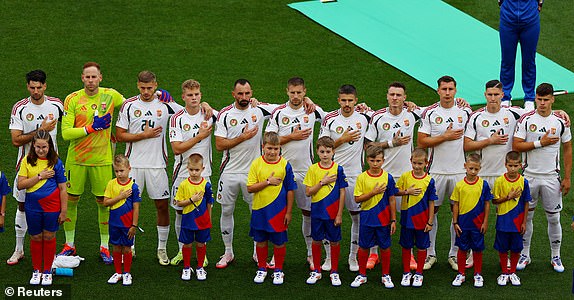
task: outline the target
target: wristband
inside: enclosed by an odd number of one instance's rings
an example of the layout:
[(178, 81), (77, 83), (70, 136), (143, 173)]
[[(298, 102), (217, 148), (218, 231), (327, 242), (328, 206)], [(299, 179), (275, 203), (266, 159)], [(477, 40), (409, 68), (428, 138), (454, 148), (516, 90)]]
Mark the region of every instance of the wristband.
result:
[(395, 223), (397, 221), (395, 220), (391, 220), (390, 223)]
[(42, 180), (41, 175), (42, 174), (38, 174), (38, 179), (41, 180)]
[(270, 183), (269, 179), (266, 179), (267, 186), (268, 185), (270, 185)]
[(388, 148), (392, 148), (395, 147), (394, 142), (393, 144), (393, 140), (389, 140), (388, 142), (387, 140), (387, 144)]
[(455, 225), (458, 225), (458, 222), (454, 222), (451, 224)]
[(434, 225), (427, 222), (427, 225), (432, 227)]
[(536, 140), (538, 141), (534, 141), (533, 144), (534, 144), (534, 148), (541, 148), (542, 146), (540, 140)]
[(131, 227), (135, 228), (139, 228), (138, 227), (137, 225), (133, 225), (132, 223)]

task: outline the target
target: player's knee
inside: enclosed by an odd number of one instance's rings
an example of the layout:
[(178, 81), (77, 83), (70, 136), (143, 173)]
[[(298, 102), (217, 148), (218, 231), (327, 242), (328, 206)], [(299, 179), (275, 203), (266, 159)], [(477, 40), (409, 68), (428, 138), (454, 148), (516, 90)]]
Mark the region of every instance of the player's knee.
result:
[(44, 231), (42, 235), (42, 239), (46, 241), (49, 241), (55, 238), (55, 232)]
[(558, 213), (554, 213), (546, 212), (546, 214), (547, 220), (549, 225), (558, 225), (560, 222), (560, 214)]
[(221, 212), (222, 217), (229, 217), (233, 216), (234, 208), (234, 206), (230, 205), (222, 205)]
[(37, 234), (35, 235), (31, 235), (30, 238), (31, 241), (40, 242), (41, 242), (43, 238), (42, 235), (43, 234)]

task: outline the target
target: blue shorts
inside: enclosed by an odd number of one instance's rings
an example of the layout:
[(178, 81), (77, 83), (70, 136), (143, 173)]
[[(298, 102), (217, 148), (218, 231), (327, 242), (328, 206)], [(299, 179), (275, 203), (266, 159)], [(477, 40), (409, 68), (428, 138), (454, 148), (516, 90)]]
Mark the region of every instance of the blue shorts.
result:
[(382, 249), (386, 249), (391, 246), (390, 225), (374, 227), (361, 225), (359, 231), (359, 247), (364, 249), (368, 249), (376, 245), (378, 245)]
[(430, 242), (429, 233), (422, 230), (411, 229), (401, 226), (400, 238), (399, 243), (403, 248), (408, 249), (412, 249), (416, 245), (417, 249), (421, 250), (425, 250), (430, 247)]
[(455, 244), (457, 246), (463, 251), (467, 251), (472, 249), (474, 251), (482, 251), (485, 249), (484, 240), (484, 235), (478, 230), (463, 230), (459, 237), (456, 237)]
[(331, 242), (339, 242), (341, 239), (341, 226), (334, 226), (334, 220), (324, 220), (316, 218), (311, 218), (311, 236), (314, 241), (321, 241), (325, 239)]
[(497, 251), (505, 253), (509, 251), (516, 253), (522, 252), (523, 248), (523, 236), (518, 232), (502, 232), (497, 230), (496, 233), (494, 247)]
[(116, 226), (110, 225), (109, 228), (109, 240), (110, 244), (117, 246), (131, 246), (134, 244), (134, 240), (128, 238), (128, 232), (130, 228), (128, 228), (121, 226)]
[(285, 244), (288, 240), (287, 232), (286, 230), (281, 232), (269, 232), (262, 230), (251, 228), (249, 234), (249, 236), (251, 236), (255, 242), (265, 242), (270, 241), (275, 245), (279, 246)]
[(44, 212), (30, 211), (26, 211), (26, 221), (28, 225), (28, 233), (31, 235), (36, 235), (40, 234), (44, 231), (54, 232), (58, 231), (59, 227), (58, 220), (60, 212)]
[(190, 244), (194, 242), (194, 241), (200, 243), (205, 243), (211, 240), (210, 232), (209, 228), (201, 230), (194, 230), (183, 228), (181, 228), (179, 239), (178, 241), (184, 244)]

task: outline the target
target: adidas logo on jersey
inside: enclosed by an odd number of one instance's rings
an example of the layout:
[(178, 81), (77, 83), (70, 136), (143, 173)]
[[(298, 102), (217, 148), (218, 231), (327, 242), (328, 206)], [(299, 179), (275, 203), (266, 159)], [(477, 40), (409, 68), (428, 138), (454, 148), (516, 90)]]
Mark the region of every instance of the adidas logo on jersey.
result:
[(496, 126), (501, 125), (499, 121), (497, 119), (493, 124), (493, 126)]
[(248, 121), (245, 119), (243, 119), (240, 124), (248, 124)]
[(545, 133), (546, 131), (546, 130), (543, 126), (542, 128), (538, 130), (538, 132)]
[(300, 122), (298, 118), (295, 118), (292, 122), (292, 124), (299, 124)]
[(40, 115), (35, 119), (40, 120), (44, 120), (44, 116), (42, 115)]
[(145, 116), (152, 116), (152, 115), (151, 111), (147, 111), (145, 114)]
[(198, 124), (194, 124), (193, 129), (199, 129), (199, 125)]
[(455, 121), (450, 117), (449, 117), (446, 122), (447, 123), (452, 123)]
[(401, 127), (399, 123), (395, 123), (393, 126), (394, 129), (400, 128)]

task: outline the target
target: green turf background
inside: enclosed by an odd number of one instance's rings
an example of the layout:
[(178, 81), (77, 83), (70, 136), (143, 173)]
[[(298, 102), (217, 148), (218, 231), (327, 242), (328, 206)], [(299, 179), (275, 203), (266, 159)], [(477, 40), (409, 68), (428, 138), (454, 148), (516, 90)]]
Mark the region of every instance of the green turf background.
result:
[[(203, 99), (219, 109), (231, 102), (232, 81), (243, 76), (253, 83), (254, 96), (261, 100), (278, 103), (286, 101), (285, 89), (287, 79), (293, 76), (305, 77), (309, 96), (327, 110), (336, 109), (337, 88), (343, 83), (352, 83), (358, 88), (359, 98), (375, 108), (386, 106), (386, 85), (393, 80), (404, 81), (408, 87), (408, 98), (424, 106), (438, 100), (435, 92), (287, 7), (288, 0), (154, 1), (138, 2), (116, 1), (0, 1), (0, 42), (0, 87), (4, 109), (0, 110), (1, 125), (0, 166), (12, 183), (17, 149), (11, 146), (8, 128), (10, 109), (17, 100), (27, 96), (24, 74), (33, 69), (42, 68), (48, 73), (48, 95), (64, 98), (68, 93), (82, 88), (80, 77), (82, 63), (93, 60), (102, 64), (104, 80), (101, 86), (114, 87), (127, 97), (137, 94), (136, 75), (145, 68), (155, 72), (162, 88), (168, 89), (181, 103), (179, 89), (182, 81), (193, 77), (202, 83)], [(251, 260), (252, 243), (247, 235), (249, 215), (245, 203), (237, 204), (235, 245), (236, 263), (226, 270), (215, 270), (214, 263), (224, 251), (218, 229), (220, 206), (215, 204), (213, 239), (208, 246), (210, 262), (207, 282), (183, 282), (179, 279), (181, 267), (160, 267), (155, 258), (156, 237), (154, 204), (144, 197), (141, 221), (146, 233), (138, 237), (138, 252), (133, 267), (134, 283), (132, 287), (110, 286), (105, 283), (114, 270), (98, 261), (98, 240), (95, 205), (92, 197), (84, 195), (80, 204), (77, 237), (78, 252), (87, 259), (71, 278), (56, 277), (55, 283), (72, 284), (73, 299), (112, 297), (120, 299), (201, 297), (222, 298), (331, 298), (427, 297), (431, 295), (441, 298), (477, 297), (504, 298), (510, 297), (563, 298), (571, 296), (573, 256), (573, 235), (569, 227), (573, 210), (572, 193), (566, 197), (562, 220), (564, 231), (562, 253), (567, 272), (558, 274), (551, 270), (544, 214), (538, 210), (533, 241), (533, 264), (520, 274), (524, 287), (497, 287), (495, 282), (499, 269), (497, 252), (491, 248), (494, 236), (494, 216), (487, 237), (488, 248), (484, 256), (485, 289), (473, 289), (469, 283), (458, 289), (449, 286), (455, 274), (446, 263), (449, 239), (447, 223), (450, 214), (441, 213), (438, 246), (439, 261), (433, 269), (425, 273), (425, 286), (419, 289), (397, 287), (393, 290), (385, 290), (380, 283), (380, 269), (369, 272), (370, 283), (354, 291), (348, 285), (356, 275), (346, 271), (350, 220), (345, 217), (341, 265), (342, 288), (332, 288), (326, 279), (315, 286), (306, 286), (305, 248), (300, 233), (300, 217), (295, 209), (285, 268), (286, 282), (282, 287), (273, 287), (269, 281), (259, 287), (252, 283), (255, 267)], [(574, 13), (571, 0), (553, 0), (546, 3), (542, 13), (542, 29), (538, 52), (569, 69), (574, 71), (574, 37), (569, 16)], [(448, 2), (494, 28), (498, 27), (498, 9), (496, 1), (449, 0)], [(28, 255), (20, 265), (10, 267), (0, 262), (0, 283), (27, 283), (31, 272), (31, 263)], [(13, 251), (15, 200), (9, 197), (5, 233), (0, 234), (0, 259), (6, 260)], [(394, 235), (391, 273), (398, 287), (402, 271), (398, 238)], [(558, 97), (555, 106), (573, 113), (572, 95)], [(170, 257), (176, 254), (176, 238), (172, 231), (168, 247)], [(456, 40), (445, 27), (444, 35), (436, 37), (454, 45)], [(220, 164), (220, 154), (214, 151), (214, 170)], [(60, 140), (60, 153), (65, 157), (67, 145)], [(59, 232), (58, 242), (63, 244), (63, 232)]]

